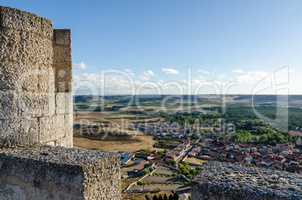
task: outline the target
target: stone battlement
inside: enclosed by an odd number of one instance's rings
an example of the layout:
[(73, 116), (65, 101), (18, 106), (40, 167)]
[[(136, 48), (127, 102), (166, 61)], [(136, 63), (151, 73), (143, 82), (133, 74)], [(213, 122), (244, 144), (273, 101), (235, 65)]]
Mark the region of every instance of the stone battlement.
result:
[(53, 29), (51, 21), (33, 14), (15, 9), (0, 6), (0, 200), (47, 200), (121, 200), (120, 181), (120, 168), (119, 159), (116, 154), (72, 149), (73, 143), (73, 116), (72, 81), (71, 31), (67, 29)]
[(73, 108), (72, 107), (72, 69), (71, 46), (71, 35), (70, 30), (59, 30), (53, 29), (51, 21), (30, 13), (4, 7), (0, 7), (0, 146), (19, 146), (48, 145), (72, 147)]
[(23, 200), (29, 199), (32, 200), (51, 199), (56, 200), (68, 199), (73, 200), (119, 200), (121, 195), (120, 188), (120, 172), (119, 159), (117, 155), (112, 153), (102, 153), (94, 151), (90, 151), (75, 149), (70, 149), (59, 147), (36, 147), (31, 149), (27, 148), (5, 149), (0, 149), (0, 199)]
[(192, 189), (192, 200), (210, 200), (214, 199), (237, 200), (264, 200), (262, 199), (271, 200), (302, 200), (302, 175), (283, 171), (269, 170), (271, 169), (253, 168), (245, 167), (238, 165), (227, 163), (211, 162), (205, 166), (201, 174), (195, 179), (195, 183)]

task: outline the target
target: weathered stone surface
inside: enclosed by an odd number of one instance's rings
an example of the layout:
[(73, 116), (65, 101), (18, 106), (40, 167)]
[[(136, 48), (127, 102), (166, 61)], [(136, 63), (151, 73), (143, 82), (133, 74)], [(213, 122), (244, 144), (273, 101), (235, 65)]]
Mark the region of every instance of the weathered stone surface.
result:
[(0, 91), (0, 119), (3, 120), (18, 117), (20, 114), (18, 98), (17, 94), (13, 91), (8, 91), (4, 92)]
[(47, 69), (38, 68), (38, 66), (31, 68), (25, 65), (21, 64), (11, 63), (7, 61), (2, 61), (4, 62), (0, 62), (0, 91), (15, 90), (19, 92), (45, 93), (54, 93), (54, 72), (51, 68)]
[(68, 47), (69, 48), (70, 48), (71, 40), (71, 31), (68, 29), (55, 29), (54, 32), (54, 39), (53, 39), (55, 44), (58, 45), (63, 45)]
[(44, 93), (48, 93), (54, 95), (55, 93), (55, 72), (53, 67), (49, 68), (40, 68), (39, 71), (39, 92)]
[(56, 114), (69, 114), (73, 112), (72, 94), (70, 93), (56, 93)]
[(17, 30), (21, 30), (25, 32), (33, 32), (39, 35), (42, 35), (47, 37), (52, 38), (53, 34), (52, 24), (51, 21), (41, 17), (39, 17), (31, 13), (26, 12), (11, 8), (4, 7), (0, 6), (0, 25), (1, 27), (5, 27)]
[(253, 168), (245, 167), (238, 165), (227, 163), (212, 162), (204, 166), (201, 174), (195, 179), (195, 183), (192, 188), (192, 200), (218, 200), (216, 199), (232, 200), (302, 200), (302, 174), (296, 174), (283, 171), (269, 170), (271, 169)]
[(29, 32), (23, 32), (16, 30), (4, 28), (1, 28), (0, 35), (0, 47), (2, 51), (0, 56), (0, 60), (2, 61), (6, 60), (11, 62), (15, 62), (16, 64), (21, 63), (26, 64), (28, 68), (32, 68), (32, 64), (43, 65), (48, 65), (52, 63), (53, 52), (51, 46), (52, 42), (50, 39), (37, 36), (36, 34)]
[(54, 95), (50, 94), (36, 93), (38, 94), (32, 93), (22, 93), (24, 94), (19, 96), (19, 101), (23, 107), (23, 111), (22, 115), (25, 116), (41, 117), (44, 116), (50, 116), (54, 114), (54, 108), (55, 110), (54, 104), (55, 98), (54, 100)]
[[(52, 143), (56, 145), (68, 144), (70, 147), (72, 143), (72, 129), (71, 122), (67, 120), (65, 115), (71, 115), (67, 118), (72, 120), (72, 103), (71, 94), (60, 94), (56, 95), (56, 91), (71, 92), (71, 35), (70, 30), (59, 30), (53, 31), (52, 23), (48, 20), (26, 12), (0, 6), (0, 117), (3, 128), (0, 133), (3, 140), (2, 144), (17, 145), (28, 145)], [(29, 129), (23, 125), (29, 121), (35, 121), (36, 127)], [(11, 138), (10, 142), (5, 141)], [(67, 143), (67, 138), (71, 140)]]
[(71, 51), (70, 47), (55, 44), (54, 49), (54, 54), (56, 58), (55, 59), (55, 64), (58, 65), (62, 65), (61, 68), (63, 69), (66, 64), (71, 64), (69, 63), (70, 61)]
[(57, 140), (56, 141), (55, 146), (62, 146), (70, 148), (74, 147), (73, 146), (73, 114), (71, 113), (69, 114), (65, 114), (64, 117), (64, 121), (65, 135), (64, 137)]
[(34, 118), (24, 118), (16, 117), (14, 118), (7, 119), (3, 120), (0, 120), (0, 147), (7, 146), (29, 146), (34, 145), (39, 143), (39, 126), (38, 119)]
[(8, 149), (0, 149), (0, 197), (5, 197), (5, 199), (24, 199), (39, 200), (43, 199), (62, 200), (117, 200), (121, 199), (120, 194), (120, 169), (118, 155), (110, 153), (101, 153), (94, 151), (89, 151), (74, 149), (68, 149), (56, 147), (38, 147), (31, 149), (26, 148)]
[(73, 146), (73, 133), (71, 132), (69, 133), (67, 133), (64, 137), (57, 140), (46, 145), (56, 146), (60, 146), (70, 148), (74, 147)]
[(39, 90), (39, 71), (38, 67), (34, 68), (28, 68), (26, 65), (20, 64), (11, 63), (3, 61), (4, 62), (0, 62), (0, 90), (3, 91), (12, 90), (25, 91), (38, 92)]
[(64, 115), (55, 115), (48, 117), (44, 117), (40, 118), (39, 124), (40, 128), (40, 136), (39, 136), (41, 143), (54, 141), (64, 137), (66, 134), (65, 123), (64, 119)]
[(28, 118), (33, 117), (50, 116), (55, 113), (55, 96), (51, 94), (45, 93), (47, 94), (37, 93), (25, 92), (7, 91), (4, 92), (0, 91), (0, 119), (7, 119), (17, 117), (21, 117)]
[[(0, 6), (0, 148), (0, 199), (11, 200), (42, 200), (46, 199), (59, 200), (121, 200), (120, 183), (120, 169), (118, 157), (114, 154), (55, 147), (39, 147), (45, 145), (73, 147), (73, 114), (71, 88), (72, 75), (71, 46), (70, 30), (56, 30), (54, 34), (52, 26), (50, 21), (26, 12)], [(17, 147), (11, 149), (6, 147)]]
[(70, 31), (68, 30), (63, 30), (57, 29), (59, 30), (54, 30), (54, 40), (53, 45), (54, 57), (53, 59), (55, 71), (55, 80), (56, 92), (60, 93), (63, 92), (71, 92), (72, 88), (72, 83), (71, 85), (72, 77), (72, 64), (71, 59), (72, 61), (71, 54), (71, 40)]

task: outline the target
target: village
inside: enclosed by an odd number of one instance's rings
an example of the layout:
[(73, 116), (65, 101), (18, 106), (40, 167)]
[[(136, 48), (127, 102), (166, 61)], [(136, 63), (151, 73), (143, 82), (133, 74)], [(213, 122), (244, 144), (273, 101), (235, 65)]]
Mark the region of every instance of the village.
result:
[[(186, 129), (182, 128), (178, 130), (174, 126), (171, 128), (166, 124), (154, 129), (155, 123), (142, 125), (142, 124), (136, 126), (141, 131), (145, 131), (145, 134), (150, 134), (154, 136), (158, 142), (156, 146), (161, 150), (150, 152), (124, 153), (122, 157), (122, 161), (126, 174), (122, 175), (124, 179), (131, 182), (124, 191), (129, 194), (138, 193), (145, 194), (150, 193), (175, 191), (180, 195), (181, 199), (188, 199), (189, 193), (188, 186), (195, 174), (202, 169), (202, 165), (209, 161), (216, 161), (240, 164), (247, 166), (251, 166), (281, 170), (297, 173), (302, 173), (302, 147), (300, 143), (292, 144), (287, 143), (285, 144), (267, 145), (247, 144), (242, 143), (237, 144), (226, 140), (221, 140), (218, 133), (219, 128), (206, 128), (217, 133), (207, 134), (197, 137), (191, 129)], [(289, 131), (289, 135), (296, 137), (300, 140), (302, 136), (302, 132), (298, 131)], [(174, 144), (174, 148), (166, 148), (173, 146)]]

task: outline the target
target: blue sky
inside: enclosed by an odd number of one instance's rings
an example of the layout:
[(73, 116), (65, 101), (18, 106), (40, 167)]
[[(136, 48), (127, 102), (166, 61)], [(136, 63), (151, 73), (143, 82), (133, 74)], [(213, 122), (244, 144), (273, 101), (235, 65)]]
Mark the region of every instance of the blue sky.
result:
[[(79, 0), (68, 1), (48, 0), (39, 1), (35, 0), (18, 1), (14, 0), (3, 0), (0, 5), (13, 7), (32, 12), (53, 20), (55, 28), (72, 28), (73, 40), (73, 56), (75, 81), (81, 86), (80, 79), (91, 79), (91, 85), (99, 84), (94, 82), (99, 80), (101, 72), (108, 70), (123, 70), (134, 80), (135, 88), (147, 82), (156, 85), (162, 85), (177, 82), (184, 85), (186, 80), (194, 83), (190, 86), (195, 88), (202, 84), (208, 85), (215, 84), (219, 87), (227, 82), (235, 82), (227, 93), (251, 93), (262, 78), (271, 78), (272, 74), (284, 66), (288, 66), (289, 75), (289, 90), (291, 94), (302, 93), (302, 83), (300, 79), (302, 62), (302, 25), (302, 0), (296, 0), (168, 0), (91, 0), (87, 1)], [(117, 85), (110, 93), (120, 93), (127, 90), (122, 86), (128, 83), (116, 77), (110, 77), (110, 82), (115, 81)], [(163, 93), (178, 93), (172, 87)], [(288, 79), (283, 67), (281, 79)], [(201, 93), (211, 92), (213, 89), (205, 90)], [(262, 93), (274, 93), (272, 90)]]

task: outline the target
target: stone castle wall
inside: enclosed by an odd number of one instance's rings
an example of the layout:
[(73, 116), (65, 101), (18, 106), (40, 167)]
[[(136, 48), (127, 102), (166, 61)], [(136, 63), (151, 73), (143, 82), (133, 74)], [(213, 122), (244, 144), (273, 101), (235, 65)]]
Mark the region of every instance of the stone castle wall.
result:
[(66, 30), (53, 30), (51, 21), (34, 15), (29, 13), (10, 8), (0, 7), (0, 146), (29, 146), (39, 144), (59, 145), (72, 147), (72, 122), (71, 79), (71, 50), (70, 31)]
[(120, 181), (120, 172), (119, 159), (116, 154), (110, 153), (102, 153), (94, 151), (79, 150), (59, 147), (38, 147), (29, 149), (24, 148), (12, 149), (0, 149), (0, 199), (3, 200), (121, 200)]
[(121, 200), (119, 156), (115, 154), (81, 150), (73, 148), (64, 148), (73, 146), (73, 117), (72, 86), (71, 31), (64, 29), (53, 29), (52, 23), (48, 20), (26, 12), (0, 6), (0, 200), (62, 200)]

